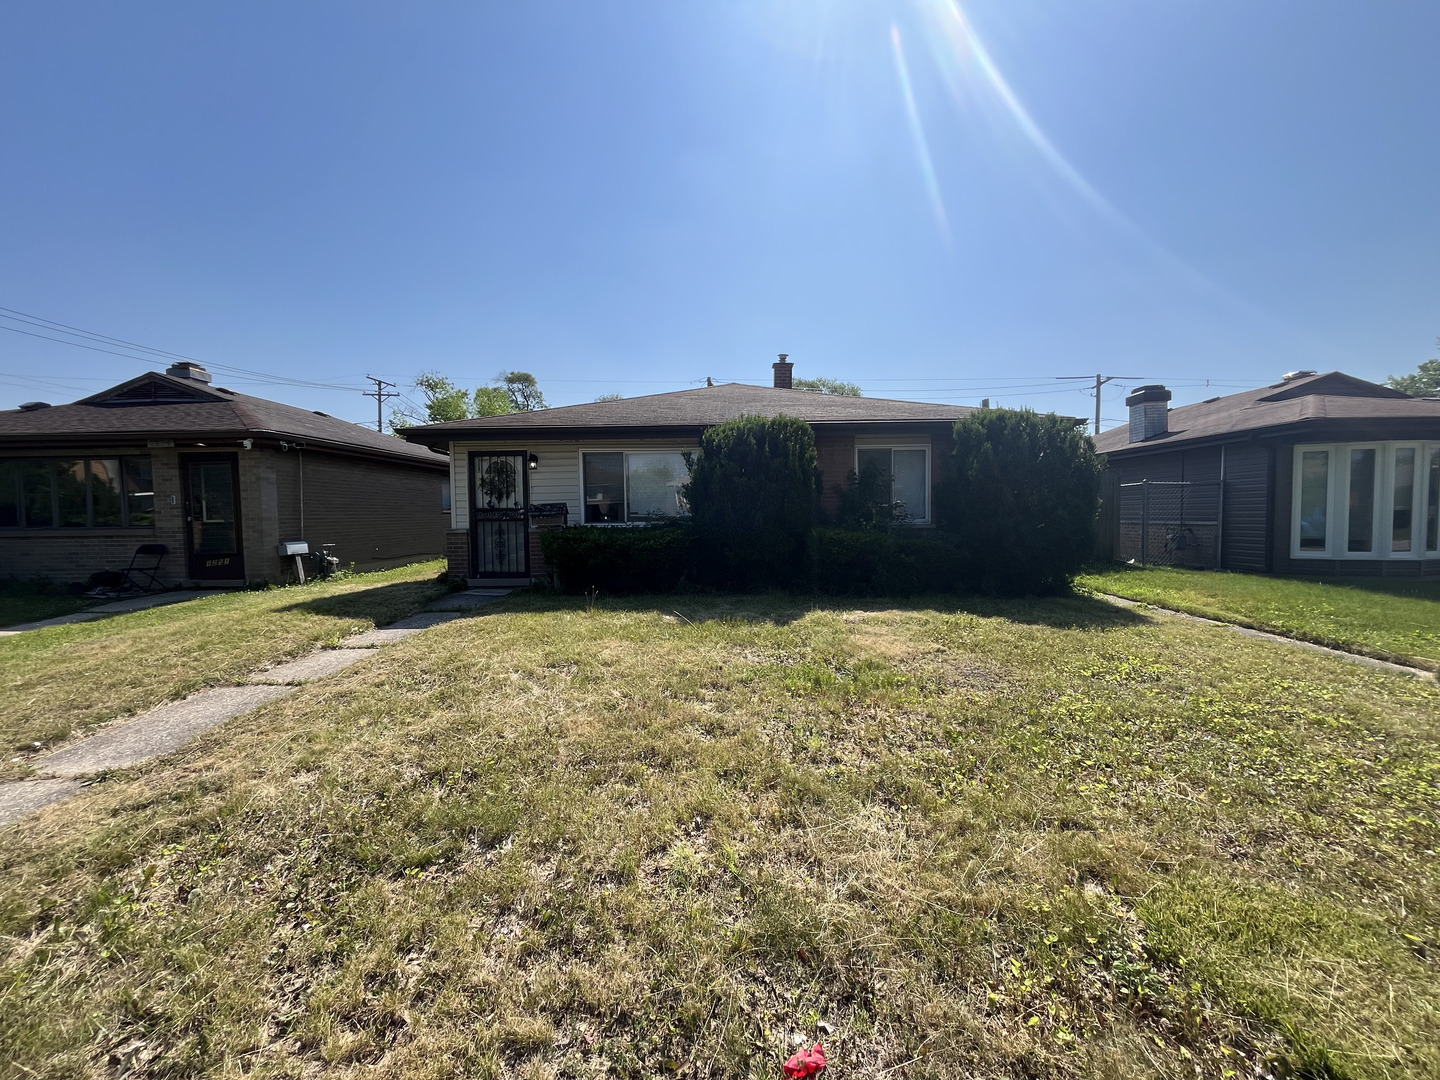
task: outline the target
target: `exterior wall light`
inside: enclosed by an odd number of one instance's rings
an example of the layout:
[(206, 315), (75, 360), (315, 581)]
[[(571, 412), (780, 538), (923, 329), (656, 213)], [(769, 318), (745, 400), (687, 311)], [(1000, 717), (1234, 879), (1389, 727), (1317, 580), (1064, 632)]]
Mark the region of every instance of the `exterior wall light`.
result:
[(529, 471), (534, 471), (538, 470), (539, 462), (538, 456), (534, 453), (529, 453), (527, 457), (527, 463)]

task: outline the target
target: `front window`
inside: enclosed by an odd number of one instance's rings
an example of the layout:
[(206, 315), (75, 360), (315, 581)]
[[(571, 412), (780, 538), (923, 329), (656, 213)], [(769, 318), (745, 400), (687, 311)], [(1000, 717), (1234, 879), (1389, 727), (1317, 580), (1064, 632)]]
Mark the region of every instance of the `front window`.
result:
[(115, 458), (68, 459), (21, 458), (0, 460), (0, 528), (103, 528), (148, 527), (154, 525), (154, 498), (151, 460), (147, 455)]
[(923, 447), (861, 447), (856, 450), (856, 473), (863, 476), (867, 469), (875, 469), (882, 478), (888, 478), (891, 503), (903, 508), (905, 519), (913, 523), (925, 524), (929, 522), (929, 450)]
[(582, 455), (583, 470), (584, 520), (586, 524), (654, 522), (673, 519), (689, 514), (682, 490), (690, 477), (684, 455), (681, 451), (646, 452), (587, 452)]
[(1440, 547), (1440, 445), (1389, 443), (1377, 445), (1300, 446), (1295, 448), (1292, 555), (1331, 558), (1362, 557), (1399, 559), (1432, 556)]

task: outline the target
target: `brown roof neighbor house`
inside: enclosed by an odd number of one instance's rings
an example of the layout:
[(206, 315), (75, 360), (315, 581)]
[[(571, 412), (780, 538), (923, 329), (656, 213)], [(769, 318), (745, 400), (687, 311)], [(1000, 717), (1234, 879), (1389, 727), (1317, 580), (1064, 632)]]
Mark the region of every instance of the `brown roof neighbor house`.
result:
[(1418, 398), (1338, 372), (1292, 372), (1273, 385), (1170, 410), (1170, 392), (1162, 386), (1139, 387), (1128, 398), (1130, 424), (1099, 435), (1096, 449), (1107, 455), (1106, 500), (1101, 529), (1115, 558), (1285, 574), (1440, 575), (1440, 398)]
[(697, 449), (704, 429), (746, 415), (797, 417), (813, 427), (823, 479), (822, 509), (833, 512), (850, 472), (872, 460), (892, 477), (892, 496), (905, 504), (914, 525), (925, 528), (933, 522), (932, 493), (936, 470), (944, 467), (955, 421), (973, 411), (971, 407), (828, 395), (790, 388), (793, 365), (783, 359), (774, 365), (773, 387), (730, 383), (655, 395), (429, 425), (408, 429), (408, 440), (449, 450), (454, 497), (447, 549), (451, 575), (476, 582), (522, 582), (544, 572), (537, 531), (567, 522), (619, 526), (676, 518), (686, 512), (678, 489), (689, 480), (684, 455)]
[(0, 576), (43, 577), (62, 582), (83, 581), (95, 570), (126, 567), (139, 544), (164, 544), (168, 550), (159, 575), (163, 583), (219, 586), (285, 582), (294, 562), (278, 553), (280, 541), (307, 540), (312, 551), (329, 544), (341, 564), (373, 569), (438, 556), (444, 548), (448, 463), (443, 455), (325, 414), (215, 387), (203, 366), (187, 362), (144, 375), (69, 405), (30, 404), (0, 412)]

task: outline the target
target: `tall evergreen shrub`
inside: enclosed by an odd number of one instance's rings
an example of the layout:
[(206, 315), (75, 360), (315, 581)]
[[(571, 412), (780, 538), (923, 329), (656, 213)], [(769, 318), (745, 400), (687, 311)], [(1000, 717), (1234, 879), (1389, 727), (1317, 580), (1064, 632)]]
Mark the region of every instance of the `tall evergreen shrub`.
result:
[(1063, 591), (1093, 552), (1093, 527), (1099, 511), (1101, 465), (1089, 437), (1068, 418), (1026, 410), (981, 409), (956, 423), (952, 478), (937, 501), (941, 528), (951, 532), (960, 546), (971, 588), (1007, 595), (1042, 594)]
[(746, 416), (708, 429), (703, 435), (685, 492), (702, 558), (702, 569), (714, 585), (741, 588), (790, 588), (803, 584), (809, 535), (813, 526), (819, 481), (818, 461), (811, 427), (797, 418)]

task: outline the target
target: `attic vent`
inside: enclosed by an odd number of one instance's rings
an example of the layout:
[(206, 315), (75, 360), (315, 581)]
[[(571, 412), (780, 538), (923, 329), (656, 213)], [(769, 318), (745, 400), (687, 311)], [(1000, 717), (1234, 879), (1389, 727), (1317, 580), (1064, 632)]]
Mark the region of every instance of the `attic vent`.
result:
[(1221, 399), (1219, 396), (1214, 396), (1203, 400), (1201, 403), (1206, 404), (1213, 403)]
[(318, 410), (312, 410), (313, 414), (319, 416), (329, 418), (329, 414)]
[(1318, 374), (1316, 370), (1296, 370), (1285, 373), (1282, 377), (1282, 383), (1288, 383), (1299, 379), (1312, 377)]
[(95, 404), (116, 405), (159, 404), (209, 400), (209, 396), (200, 390), (178, 385), (168, 381), (157, 379), (148, 379), (140, 383), (114, 393), (94, 402)]
[(31, 401), (23, 403), (18, 407), (20, 411), (29, 412), (51, 407), (50, 403), (41, 401)]

